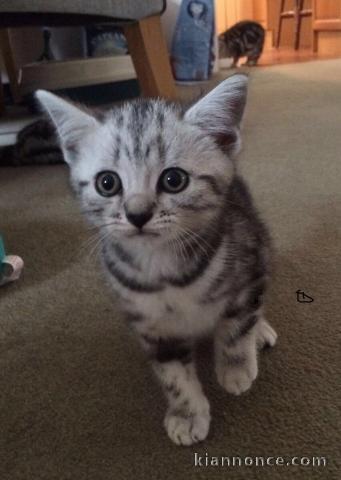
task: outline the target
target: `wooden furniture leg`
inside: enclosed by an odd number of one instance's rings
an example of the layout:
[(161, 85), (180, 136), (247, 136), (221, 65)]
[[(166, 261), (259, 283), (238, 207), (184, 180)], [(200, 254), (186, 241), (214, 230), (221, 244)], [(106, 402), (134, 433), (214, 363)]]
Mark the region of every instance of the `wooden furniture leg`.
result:
[(300, 38), (301, 22), (302, 19), (301, 12), (303, 8), (303, 4), (304, 0), (297, 0), (296, 3), (294, 11), (294, 49), (297, 50), (299, 49)]
[(15, 63), (12, 50), (10, 38), (9, 31), (8, 29), (0, 29), (0, 52), (2, 55), (10, 84), (10, 87), (14, 103), (20, 103), (21, 99), (18, 80), (18, 72)]
[(285, 0), (281, 0), (279, 15), (278, 28), (276, 42), (275, 47), (278, 48), (279, 48), (280, 42), (281, 33), (283, 20), (282, 12), (284, 11)]
[(172, 73), (166, 44), (161, 25), (160, 16), (156, 15), (139, 21), (125, 27), (124, 31), (128, 44), (129, 51), (133, 62), (141, 89), (143, 95), (153, 97), (162, 97), (170, 99), (176, 99), (176, 88)]
[(314, 29), (313, 32), (313, 52), (318, 52), (318, 37), (319, 33), (318, 31)]

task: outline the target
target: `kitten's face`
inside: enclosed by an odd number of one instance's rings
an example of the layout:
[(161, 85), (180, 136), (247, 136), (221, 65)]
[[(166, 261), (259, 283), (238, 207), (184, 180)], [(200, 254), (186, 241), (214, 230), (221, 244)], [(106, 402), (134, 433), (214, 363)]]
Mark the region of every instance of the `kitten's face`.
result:
[(95, 224), (111, 230), (113, 236), (128, 242), (146, 239), (150, 242), (161, 242), (172, 239), (180, 234), (186, 236), (192, 231), (198, 231), (214, 218), (221, 207), (221, 198), (232, 175), (232, 165), (216, 145), (212, 138), (204, 135), (201, 130), (182, 119), (179, 111), (160, 102), (147, 103), (138, 101), (114, 112), (113, 114), (84, 138), (72, 168), (72, 180), (81, 197), (83, 208)]
[[(233, 165), (228, 155), (238, 146), (238, 125), (241, 113), (233, 112), (242, 91), (245, 99), (246, 80), (244, 76), (239, 75), (222, 83), (231, 82), (236, 88), (229, 92), (232, 101), (225, 110), (212, 92), (183, 115), (179, 108), (159, 100), (138, 100), (113, 110), (100, 121), (54, 96), (51, 103), (51, 95), (43, 92), (38, 96), (57, 125), (65, 157), (71, 168), (72, 183), (80, 197), (83, 210), (91, 221), (111, 237), (126, 244), (168, 245), (177, 239), (195, 235), (208, 228), (212, 227), (223, 206), (223, 198), (233, 173)], [(220, 97), (225, 93), (220, 84), (215, 90), (222, 90)]]

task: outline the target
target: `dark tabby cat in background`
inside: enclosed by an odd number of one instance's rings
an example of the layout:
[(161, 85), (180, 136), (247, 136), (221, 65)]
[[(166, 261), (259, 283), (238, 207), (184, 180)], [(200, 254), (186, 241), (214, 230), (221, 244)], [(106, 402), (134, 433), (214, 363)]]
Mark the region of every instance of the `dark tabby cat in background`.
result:
[(265, 32), (264, 28), (257, 22), (245, 20), (237, 23), (223, 33), (219, 37), (219, 49), (220, 57), (232, 57), (233, 59), (232, 68), (236, 67), (240, 58), (243, 57), (248, 57), (245, 65), (252, 66), (256, 65), (264, 47)]
[(46, 119), (40, 119), (25, 127), (18, 133), (16, 144), (4, 147), (0, 149), (0, 166), (10, 166), (35, 165), (55, 164), (64, 162), (63, 155), (57, 141), (55, 130), (52, 124)]

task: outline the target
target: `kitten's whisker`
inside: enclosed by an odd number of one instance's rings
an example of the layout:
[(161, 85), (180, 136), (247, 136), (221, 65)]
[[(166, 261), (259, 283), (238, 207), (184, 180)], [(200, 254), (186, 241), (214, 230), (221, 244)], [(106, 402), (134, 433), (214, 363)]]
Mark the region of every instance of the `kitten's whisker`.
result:
[(195, 237), (197, 238), (207, 246), (209, 250), (214, 251), (214, 250), (210, 244), (206, 241), (206, 239), (199, 234), (188, 227), (186, 227), (186, 230)]
[(189, 232), (186, 232), (191, 240), (195, 242), (195, 243), (201, 251), (206, 257), (208, 260), (210, 257), (207, 251), (203, 245)]
[[(178, 228), (181, 234), (187, 235), (187, 237), (190, 241), (192, 239), (191, 238), (190, 233), (185, 230), (181, 227), (178, 226)], [(194, 248), (194, 247), (191, 242), (189, 242), (187, 245), (189, 246), (192, 252), (194, 257), (197, 258), (197, 253)], [(189, 257), (189, 252), (188, 255)]]
[(100, 226), (96, 228), (103, 228), (108, 226), (117, 225), (121, 225), (119, 224), (121, 223), (117, 222), (113, 221), (115, 222), (110, 222), (105, 224), (99, 225)]
[[(80, 247), (79, 252), (80, 254), (84, 254), (84, 252), (90, 248), (92, 248), (95, 243), (99, 241), (97, 240), (102, 237), (101, 232), (99, 229), (100, 227), (94, 227), (92, 228), (96, 230), (94, 234), (93, 234), (87, 239), (84, 242)], [(107, 224), (103, 224), (101, 227), (112, 225), (115, 223), (111, 222)], [(107, 230), (105, 233), (106, 236), (109, 233), (112, 233), (111, 229), (108, 233)]]
[(99, 251), (102, 244), (104, 240), (108, 238), (112, 232), (110, 231), (106, 231), (108, 232), (105, 232), (99, 237), (97, 242), (90, 251), (89, 254), (89, 258), (93, 255), (95, 256)]
[(88, 258), (91, 256), (92, 252), (95, 247), (100, 241), (101, 237), (99, 235), (86, 245), (81, 247), (78, 253), (80, 258), (84, 258), (84, 257)]
[(188, 256), (186, 258), (186, 250), (185, 246), (182, 241), (180, 237), (175, 237), (175, 239), (174, 239), (177, 245), (179, 245), (180, 251), (180, 253), (183, 259), (184, 263), (186, 263)]
[[(181, 244), (180, 245), (176, 236), (175, 238), (168, 240), (167, 239), (167, 244), (169, 244), (174, 253), (175, 258), (177, 265), (179, 262), (179, 260), (177, 246), (181, 247), (180, 248), (180, 253), (184, 260), (184, 262), (186, 262), (186, 258), (184, 255), (184, 253)], [(172, 231), (170, 225), (167, 225), (165, 228), (170, 232)]]
[(79, 251), (83, 253), (83, 250), (88, 249), (98, 238), (100, 234), (100, 232), (96, 231), (96, 232), (86, 239), (84, 241), (80, 246), (80, 247)]
[[(213, 250), (212, 247), (203, 236), (198, 233), (194, 231), (193, 231), (186, 223), (184, 227), (190, 232), (198, 238), (203, 242), (204, 242), (207, 247), (211, 250)], [(221, 231), (220, 231), (212, 225), (211, 226), (210, 224), (209, 229), (215, 233), (220, 234), (221, 234)]]
[(176, 247), (176, 242), (171, 240), (170, 240), (169, 244), (172, 248), (174, 253), (176, 263), (178, 263), (178, 255)]
[[(190, 230), (187, 230), (182, 227), (181, 226), (182, 233), (188, 236), (189, 240), (191, 240), (195, 242), (195, 243), (201, 251), (201, 252), (205, 254), (205, 255), (208, 259), (210, 258), (208, 252), (205, 248), (196, 237), (194, 232)], [(194, 248), (192, 244), (190, 242), (189, 244), (194, 252)], [(207, 245), (211, 248), (212, 248), (209, 244)]]

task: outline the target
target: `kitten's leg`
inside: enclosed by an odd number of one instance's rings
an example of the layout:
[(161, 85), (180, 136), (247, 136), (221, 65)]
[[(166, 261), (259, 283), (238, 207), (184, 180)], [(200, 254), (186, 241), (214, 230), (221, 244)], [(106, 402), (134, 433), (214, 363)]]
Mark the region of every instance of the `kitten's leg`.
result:
[(248, 58), (244, 65), (247, 66), (256, 66), (257, 64), (258, 59)]
[(239, 57), (238, 56), (234, 56), (233, 58), (233, 62), (230, 67), (231, 68), (237, 68), (238, 66)]
[[(248, 319), (233, 319), (221, 320), (217, 328), (215, 335), (215, 364), (217, 379), (221, 386), (228, 392), (238, 395), (244, 392), (250, 388), (258, 373), (257, 356), (257, 349), (254, 328), (257, 318), (254, 314)], [(238, 323), (245, 325), (243, 331), (238, 327)]]
[(278, 336), (276, 332), (260, 313), (257, 328), (257, 346), (259, 350), (266, 348), (274, 347), (277, 341)]
[(262, 50), (257, 49), (250, 52), (247, 57), (247, 61), (246, 61), (245, 65), (252, 66), (256, 66), (261, 55), (262, 51)]
[(243, 312), (231, 312), (231, 314), (220, 320), (215, 333), (215, 359), (217, 379), (223, 388), (230, 393), (238, 395), (248, 390), (256, 378), (258, 373), (257, 350), (267, 345), (272, 346), (276, 343), (277, 335), (270, 325), (261, 317), (260, 311), (251, 313)]
[(193, 350), (192, 345), (183, 340), (177, 339), (156, 339), (144, 336), (143, 345), (152, 361), (153, 369), (160, 381), (168, 401), (168, 409), (165, 417), (164, 424), (168, 434), (173, 442), (179, 445), (191, 445), (205, 439), (209, 431), (210, 419), (210, 409), (208, 401), (204, 394), (196, 373), (193, 357)]

